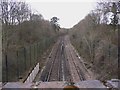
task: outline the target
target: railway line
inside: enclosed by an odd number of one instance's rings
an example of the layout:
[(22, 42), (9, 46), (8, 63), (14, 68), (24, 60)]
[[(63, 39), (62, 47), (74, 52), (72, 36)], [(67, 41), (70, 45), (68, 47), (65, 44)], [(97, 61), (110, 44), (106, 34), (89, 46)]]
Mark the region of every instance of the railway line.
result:
[(76, 71), (80, 81), (86, 80), (85, 79), (85, 78), (82, 71), (81, 70), (78, 63), (80, 62), (77, 62), (73, 53), (71, 50), (71, 47), (69, 50), (70, 56), (72, 60), (73, 65)]
[(111, 88), (115, 87), (115, 89), (120, 81), (116, 79), (112, 79), (109, 81), (103, 83), (98, 80), (91, 80), (87, 77), (91, 76), (90, 77), (92, 76), (88, 71), (84, 64), (84, 63), (79, 56), (77, 52), (71, 44), (68, 36), (63, 36), (65, 37), (60, 37), (53, 47), (51, 52), (48, 58), (47, 59), (45, 67), (44, 67), (40, 76), (39, 81), (30, 83), (22, 83), (20, 82), (10, 83), (8, 82), (5, 86), (4, 84), (4, 88), (9, 87), (14, 88), (18, 87), (21, 88), (25, 87), (26, 88), (48, 88), (65, 88), (69, 86), (66, 82), (70, 83), (74, 83), (72, 85), (77, 87), (78, 88), (95, 88), (97, 90), (96, 88), (100, 89), (99, 88), (107, 90), (109, 86)]
[(64, 38), (66, 39), (66, 53), (69, 61), (70, 69), (72, 77), (72, 81), (75, 82), (81, 81), (85, 80), (85, 78), (82, 73), (82, 71), (81, 71), (79, 66), (78, 63), (79, 63), (76, 59), (75, 57), (77, 56), (73, 54), (75, 52), (72, 51), (70, 42), (68, 37)]
[(52, 69), (53, 69), (53, 65), (55, 60), (57, 51), (58, 51), (58, 48), (60, 41), (59, 39), (56, 44), (54, 46), (51, 52), (51, 53), (47, 59), (47, 62), (43, 71), (40, 77), (40, 80), (46, 82), (44, 81), (49, 81)]
[(47, 60), (47, 62), (43, 70), (41, 75), (40, 76), (40, 81), (46, 82), (55, 81), (61, 81), (76, 82), (82, 81), (86, 79), (85, 76), (85, 74), (83, 73), (81, 68), (84, 68), (80, 66), (82, 65), (81, 64), (80, 61), (79, 61), (77, 56), (76, 55), (68, 37), (69, 36), (64, 36), (60, 37), (55, 45), (54, 45), (52, 50)]

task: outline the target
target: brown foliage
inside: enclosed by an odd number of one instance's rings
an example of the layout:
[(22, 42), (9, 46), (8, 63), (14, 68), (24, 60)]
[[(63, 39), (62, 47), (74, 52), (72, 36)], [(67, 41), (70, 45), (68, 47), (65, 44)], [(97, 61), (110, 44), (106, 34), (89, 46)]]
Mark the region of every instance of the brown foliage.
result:
[(117, 65), (118, 59), (118, 51), (117, 53), (118, 48), (117, 44), (118, 40), (118, 34), (117, 28), (115, 32), (113, 28), (111, 25), (103, 24), (99, 24), (101, 23), (96, 24), (96, 19), (98, 23), (99, 21), (97, 19), (97, 15), (95, 16), (94, 14), (90, 14), (85, 17), (85, 18), (72, 28), (70, 32), (71, 40), (73, 44), (78, 51), (81, 57), (83, 57), (86, 62), (91, 66), (92, 64), (92, 67), (90, 69), (97, 74), (96, 79), (104, 80), (106, 79), (117, 78), (118, 73), (117, 75), (118, 63)]

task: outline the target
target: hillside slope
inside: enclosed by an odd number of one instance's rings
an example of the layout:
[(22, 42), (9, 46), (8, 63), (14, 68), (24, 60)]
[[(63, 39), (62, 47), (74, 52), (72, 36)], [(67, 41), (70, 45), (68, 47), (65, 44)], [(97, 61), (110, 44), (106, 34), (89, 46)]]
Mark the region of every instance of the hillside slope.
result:
[(83, 58), (86, 63), (87, 68), (91, 70), (95, 73), (96, 77), (96, 79), (103, 80), (114, 78), (118, 78), (118, 30), (117, 26), (115, 31), (114, 28), (112, 25), (102, 24), (98, 24), (95, 22), (94, 21), (92, 16), (88, 15), (86, 17), (72, 28), (70, 30), (69, 34), (71, 38), (71, 41), (74, 46), (78, 51), (80, 56)]

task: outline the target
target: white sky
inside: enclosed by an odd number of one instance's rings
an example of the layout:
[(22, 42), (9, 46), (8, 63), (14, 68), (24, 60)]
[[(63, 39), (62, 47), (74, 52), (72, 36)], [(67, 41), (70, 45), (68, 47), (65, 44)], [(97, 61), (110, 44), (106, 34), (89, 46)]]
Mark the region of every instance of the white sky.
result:
[(36, 10), (41, 14), (42, 14), (45, 19), (49, 20), (54, 16), (58, 17), (60, 19), (59, 22), (60, 26), (66, 28), (70, 28), (76, 24), (81, 20), (92, 10), (93, 10), (93, 9), (95, 5), (95, 0), (25, 0), (29, 5), (30, 3), (30, 5), (32, 9), (33, 10), (35, 11)]

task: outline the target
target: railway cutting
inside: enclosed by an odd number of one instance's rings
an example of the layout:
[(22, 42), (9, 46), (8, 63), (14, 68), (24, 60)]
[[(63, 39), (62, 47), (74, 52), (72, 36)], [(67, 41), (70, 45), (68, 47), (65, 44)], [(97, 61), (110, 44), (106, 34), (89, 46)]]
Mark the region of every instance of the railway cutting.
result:
[(40, 76), (40, 81), (46, 82), (57, 81), (61, 81), (76, 82), (83, 81), (89, 79), (91, 79), (87, 77), (91, 77), (89, 73), (86, 69), (84, 65), (85, 64), (80, 62), (82, 62), (78, 56), (78, 52), (77, 54), (74, 48), (71, 44), (69, 38), (69, 36), (65, 35), (66, 36), (61, 36), (53, 47), (53, 48), (48, 58), (47, 57), (47, 62), (44, 69), (43, 70), (41, 75)]

